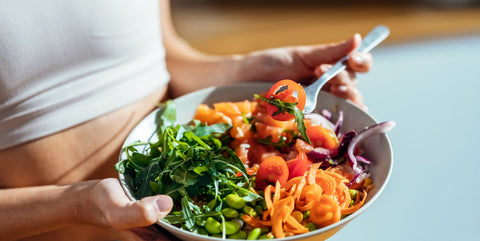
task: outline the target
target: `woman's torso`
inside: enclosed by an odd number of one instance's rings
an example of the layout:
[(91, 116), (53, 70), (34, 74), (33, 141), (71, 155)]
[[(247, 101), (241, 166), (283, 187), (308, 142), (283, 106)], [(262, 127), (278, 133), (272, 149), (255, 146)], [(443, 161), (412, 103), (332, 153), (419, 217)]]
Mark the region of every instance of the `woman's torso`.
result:
[[(0, 14), (0, 188), (10, 188), (54, 184), (66, 184), (86, 180), (117, 176), (112, 165), (117, 161), (121, 145), (132, 128), (145, 116), (155, 108), (155, 104), (165, 98), (169, 78), (164, 58), (165, 52), (162, 45), (158, 1), (154, 0), (137, 1), (117, 0), (48, 0), (42, 1), (28, 0), (22, 1), (2, 0)], [(76, 227), (47, 234), (33, 240), (85, 240), (92, 235), (98, 240), (107, 240), (118, 235), (103, 228), (93, 227)]]
[(169, 79), (165, 61), (165, 51), (162, 44), (158, 0), (133, 1), (123, 0), (48, 0), (42, 1), (28, 0), (22, 1), (2, 0), (0, 11), (0, 125), (0, 187), (12, 187), (74, 182), (92, 178), (111, 176), (113, 172), (111, 165), (128, 130), (161, 99)]

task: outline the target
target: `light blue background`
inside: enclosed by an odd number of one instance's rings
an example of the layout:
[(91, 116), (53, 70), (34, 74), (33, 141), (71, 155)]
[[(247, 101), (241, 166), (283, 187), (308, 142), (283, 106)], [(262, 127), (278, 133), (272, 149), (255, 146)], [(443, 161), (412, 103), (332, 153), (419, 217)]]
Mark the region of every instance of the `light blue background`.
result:
[(394, 158), (392, 177), (382, 195), (367, 210), (332, 237), (328, 241), (347, 240), (436, 240), (480, 240), (480, 193), (479, 180), (480, 160), (479, 156), (480, 120), (480, 35), (429, 40), (393, 45), (383, 44), (372, 51), (374, 58), (374, 65), (370, 72), (359, 76), (359, 87), (363, 94), (365, 103), (377, 121), (393, 120), (398, 124), (388, 135), (392, 143)]

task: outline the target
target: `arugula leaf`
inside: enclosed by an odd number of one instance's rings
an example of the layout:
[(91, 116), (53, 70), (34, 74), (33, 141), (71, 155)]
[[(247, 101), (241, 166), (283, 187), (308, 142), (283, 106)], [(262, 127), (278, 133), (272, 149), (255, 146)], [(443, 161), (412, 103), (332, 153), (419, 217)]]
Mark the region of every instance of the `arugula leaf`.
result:
[(195, 173), (190, 172), (180, 168), (177, 168), (174, 172), (172, 176), (171, 175), (172, 180), (178, 183), (184, 185), (182, 186), (187, 187), (195, 184), (196, 182), (196, 180), (199, 175)]
[(177, 224), (184, 223), (185, 221), (185, 217), (184, 219), (183, 215), (171, 214), (164, 217), (163, 220), (164, 221), (170, 224)]
[(144, 167), (145, 169), (150, 163), (150, 157), (140, 153), (136, 152), (132, 153), (131, 157), (132, 159), (130, 160), (140, 166)]
[(301, 110), (300, 110), (296, 107), (297, 103), (292, 103), (282, 102), (281, 100), (277, 99), (268, 99), (255, 94), (254, 96), (257, 98), (262, 100), (276, 107), (277, 107), (277, 111), (271, 115), (277, 115), (285, 112), (295, 116), (295, 121), (297, 124), (297, 129), (301, 135), (304, 140), (311, 145), (311, 141), (306, 132), (306, 129), (304, 123), (304, 115)]
[(306, 132), (306, 128), (303, 120), (304, 118), (304, 114), (297, 108), (295, 108), (294, 112), (295, 120), (296, 124), (297, 122), (297, 129), (305, 141), (307, 141), (308, 144), (311, 144), (311, 141)]
[(121, 174), (125, 174), (125, 172), (128, 167), (127, 168), (128, 160), (123, 160), (118, 162), (114, 165), (114, 169)]
[(152, 195), (152, 190), (150, 186), (150, 181), (151, 181), (155, 179), (154, 174), (159, 171), (159, 166), (158, 162), (151, 162), (148, 167), (143, 170), (137, 180), (141, 180), (140, 183), (141, 183), (137, 190), (136, 189), (135, 196), (139, 199)]
[(276, 115), (286, 112), (287, 113), (294, 115), (294, 109), (297, 107), (295, 106), (299, 103), (294, 103), (284, 102), (278, 99), (268, 99), (255, 94), (254, 96), (276, 107), (277, 107), (277, 111), (272, 114), (273, 116)]
[(161, 106), (156, 114), (155, 122), (157, 127), (157, 133), (162, 132), (163, 132), (166, 127), (174, 125), (176, 120), (176, 107), (175, 103), (171, 100), (169, 100), (162, 106)]
[(251, 202), (259, 200), (262, 200), (263, 198), (263, 197), (259, 195), (254, 192), (245, 189), (246, 193), (246, 195), (242, 196), (241, 197), (247, 202)]
[(192, 232), (195, 226), (195, 221), (193, 217), (192, 210), (190, 207), (191, 206), (189, 201), (184, 197), (181, 199), (182, 211), (185, 221), (185, 227)]
[(194, 134), (200, 137), (208, 136), (216, 134), (223, 134), (232, 127), (232, 125), (225, 123), (219, 123), (212, 125), (208, 126), (208, 125), (201, 124), (195, 127)]
[(196, 135), (192, 132), (185, 132), (184, 135), (187, 138), (191, 141), (194, 141), (201, 146), (206, 149), (208, 150), (212, 149), (204, 142), (203, 142), (201, 138)]
[(206, 166), (198, 166), (194, 167), (193, 171), (199, 175), (203, 175), (204, 173), (204, 172), (208, 171), (208, 167)]
[(240, 159), (232, 149), (228, 147), (225, 147), (225, 151), (228, 153), (230, 158), (228, 159), (230, 163), (237, 167), (242, 173), (242, 175), (247, 176), (247, 171), (244, 164), (243, 163)]
[(257, 142), (261, 144), (272, 146), (278, 148), (286, 147), (292, 144), (292, 142), (288, 142), (286, 137), (285, 136), (281, 136), (279, 141), (277, 142), (271, 142), (272, 136), (268, 136), (267, 138), (263, 139), (257, 139)]
[(146, 144), (138, 141), (137, 141), (123, 148), (122, 152), (125, 152), (127, 159), (126, 159), (130, 165), (134, 166), (136, 171), (140, 172), (149, 164), (149, 160), (144, 158), (142, 154), (139, 154), (135, 146), (144, 145)]

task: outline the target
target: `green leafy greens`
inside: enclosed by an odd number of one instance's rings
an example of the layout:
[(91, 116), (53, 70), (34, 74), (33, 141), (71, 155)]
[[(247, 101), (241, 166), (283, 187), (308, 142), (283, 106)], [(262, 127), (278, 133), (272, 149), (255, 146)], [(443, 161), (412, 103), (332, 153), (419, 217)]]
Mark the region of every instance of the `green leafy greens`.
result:
[(277, 115), (285, 112), (295, 116), (295, 121), (297, 124), (297, 129), (302, 137), (307, 143), (311, 144), (311, 141), (306, 132), (306, 128), (303, 119), (304, 121), (304, 115), (301, 110), (296, 107), (297, 103), (292, 103), (284, 102), (278, 99), (270, 99), (262, 97), (258, 95), (255, 95), (255, 97), (260, 99), (276, 107), (277, 107), (277, 111), (272, 115)]
[[(252, 191), (252, 176), (248, 175), (245, 166), (235, 153), (221, 140), (232, 126), (222, 123), (209, 126), (193, 121), (185, 125), (176, 124), (176, 109), (173, 101), (167, 101), (157, 112), (156, 120), (157, 130), (152, 136), (157, 135), (159, 141), (135, 142), (123, 148), (122, 152), (126, 158), (115, 165), (115, 169), (129, 177), (129, 184), (137, 199), (158, 194), (166, 194), (171, 196), (174, 201), (174, 212), (163, 219), (167, 223), (175, 224), (194, 233), (200, 233), (206, 217), (215, 216), (225, 220), (221, 211), (226, 205), (223, 200), (228, 194), (237, 193), (247, 202), (263, 200), (261, 196)], [(243, 175), (236, 176), (237, 172)]]

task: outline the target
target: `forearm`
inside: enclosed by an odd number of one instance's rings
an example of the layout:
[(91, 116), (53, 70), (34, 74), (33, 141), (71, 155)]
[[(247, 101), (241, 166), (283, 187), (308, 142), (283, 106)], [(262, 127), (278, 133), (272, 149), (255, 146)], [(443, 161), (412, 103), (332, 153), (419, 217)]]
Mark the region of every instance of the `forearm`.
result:
[(169, 1), (161, 0), (162, 32), (162, 37), (166, 52), (166, 56), (167, 66), (172, 79), (171, 84), (171, 94), (175, 97), (202, 88), (214, 85), (222, 85), (235, 82), (238, 82), (237, 72), (238, 68), (238, 63), (242, 55), (228, 55), (222, 56), (203, 53), (193, 48), (177, 34), (173, 26), (170, 14), (170, 10)]
[(15, 240), (34, 235), (58, 229), (67, 227), (72, 225), (85, 223), (86, 205), (90, 190), (96, 181), (91, 181), (71, 185), (59, 186), (47, 186), (7, 189), (0, 190), (0, 232), (2, 235), (2, 239), (11, 240)]
[(232, 56), (227, 56), (223, 57), (208, 57), (197, 62), (191, 59), (170, 58), (168, 62), (168, 68), (171, 76), (170, 91), (173, 98), (202, 88), (213, 86), (218, 86), (236, 82), (235, 72), (236, 65), (233, 63), (237, 60)]

